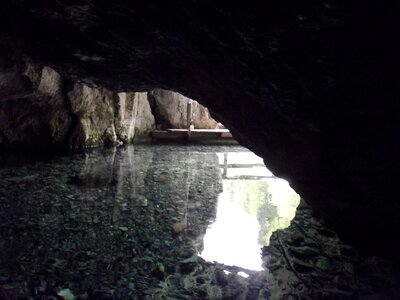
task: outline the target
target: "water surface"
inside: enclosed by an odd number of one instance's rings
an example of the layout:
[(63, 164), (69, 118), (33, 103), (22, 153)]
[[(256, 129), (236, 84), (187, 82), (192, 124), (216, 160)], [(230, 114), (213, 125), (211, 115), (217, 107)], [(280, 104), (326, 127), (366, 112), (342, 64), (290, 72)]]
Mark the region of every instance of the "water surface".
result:
[[(32, 295), (54, 295), (67, 289), (82, 299), (86, 297), (131, 299), (156, 298), (164, 293), (175, 273), (190, 274), (205, 272), (205, 268), (194, 264), (204, 260), (251, 270), (262, 270), (261, 247), (267, 244), (273, 231), (288, 226), (294, 215), (299, 199), (285, 181), (275, 178), (264, 166), (261, 159), (241, 146), (169, 146), (157, 145), (96, 150), (88, 153), (53, 159), (49, 162), (39, 162), (0, 170), (0, 286), (10, 294), (23, 296)], [(209, 290), (216, 283), (202, 275), (202, 279), (190, 288), (193, 293), (219, 296), (220, 290)], [(190, 283), (182, 283), (184, 289), (189, 289)]]
[(275, 177), (264, 165), (262, 159), (246, 149), (236, 148), (237, 152), (216, 153), (221, 167), (223, 189), (218, 198), (216, 219), (208, 228), (204, 240), (204, 250), (199, 254), (205, 259), (231, 265), (239, 266), (251, 270), (262, 270), (262, 260), (260, 252), (261, 247), (269, 245), (269, 239), (274, 231), (288, 227), (295, 214), (300, 199), (297, 193), (291, 189), (286, 181)]

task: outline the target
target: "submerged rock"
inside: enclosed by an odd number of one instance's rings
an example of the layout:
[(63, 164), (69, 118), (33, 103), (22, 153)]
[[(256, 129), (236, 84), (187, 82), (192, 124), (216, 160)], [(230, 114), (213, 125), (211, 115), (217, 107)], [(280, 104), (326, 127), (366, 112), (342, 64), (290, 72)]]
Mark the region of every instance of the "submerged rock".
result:
[(56, 294), (61, 297), (65, 300), (75, 300), (75, 297), (70, 289), (66, 288), (61, 290)]
[(185, 231), (187, 227), (186, 222), (177, 222), (179, 223), (174, 223), (172, 227), (175, 234), (179, 234), (184, 232)]

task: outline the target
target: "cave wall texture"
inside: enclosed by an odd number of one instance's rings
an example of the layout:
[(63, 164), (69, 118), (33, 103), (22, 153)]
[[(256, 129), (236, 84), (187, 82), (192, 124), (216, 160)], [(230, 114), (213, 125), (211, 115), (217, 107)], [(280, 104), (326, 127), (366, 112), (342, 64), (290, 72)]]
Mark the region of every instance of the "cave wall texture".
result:
[(59, 152), (65, 150), (81, 150), (92, 147), (104, 145), (112, 145), (122, 142), (126, 143), (148, 140), (156, 125), (147, 94), (147, 92), (139, 92), (119, 93), (99, 87), (91, 87), (79, 82), (73, 82), (63, 77), (57, 72), (51, 68), (20, 60), (16, 62), (10, 57), (3, 56), (4, 60), (11, 64), (3, 66), (0, 70), (1, 99), (0, 104), (0, 150), (7, 153), (14, 152)]
[[(230, 129), (238, 140), (264, 158), (267, 166), (277, 175), (287, 179), (306, 201), (344, 236), (361, 245), (389, 253), (397, 253), (400, 244), (399, 183), (398, 102), (400, 81), (399, 36), (400, 4), (394, 1), (316, 0), (293, 1), (287, 0), (253, 1), (149, 1), (99, 0), (51, 1), (5, 0), (1, 2), (0, 23), (1, 66), (7, 65), (7, 55), (18, 61), (24, 57), (52, 68), (69, 80), (90, 86), (119, 91), (146, 91), (156, 88), (177, 91), (207, 106), (215, 117)], [(63, 105), (59, 102), (47, 107), (39, 96), (36, 108), (52, 123), (63, 117), (57, 108)], [(18, 82), (18, 91), (23, 94), (31, 88), (25, 78), (12, 75), (3, 80)], [(19, 110), (18, 103), (6, 109), (1, 98), (2, 111), (9, 109)]]
[[(59, 152), (65, 150), (80, 150), (103, 145), (107, 146), (131, 143), (151, 142), (151, 134), (156, 127), (161, 129), (172, 128), (187, 128), (187, 104), (190, 99), (178, 93), (160, 89), (155, 89), (148, 92), (118, 92), (99, 87), (93, 87), (66, 79), (50, 67), (37, 65), (27, 61), (13, 61), (12, 57), (3, 57), (9, 64), (0, 70), (1, 97), (0, 106), (0, 151), (5, 152), (26, 152), (26, 150), (38, 152)], [(211, 128), (216, 128), (220, 126), (210, 115), (208, 109), (193, 100), (193, 117), (195, 127), (200, 129)]]

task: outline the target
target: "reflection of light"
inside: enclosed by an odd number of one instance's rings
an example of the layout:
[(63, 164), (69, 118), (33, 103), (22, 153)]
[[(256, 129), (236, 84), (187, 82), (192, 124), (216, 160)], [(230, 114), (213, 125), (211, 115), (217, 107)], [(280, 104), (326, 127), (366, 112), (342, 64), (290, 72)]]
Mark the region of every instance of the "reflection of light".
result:
[(216, 154), (218, 158), (220, 166), (222, 164), (224, 164), (224, 153), (216, 153)]
[(263, 159), (251, 152), (230, 152), (228, 156), (227, 164), (255, 164), (260, 163), (258, 164), (263, 164)]
[(262, 164), (264, 163), (262, 158), (258, 156), (253, 153), (248, 151), (249, 152), (239, 152), (219, 153), (215, 153), (218, 157), (219, 161), (220, 164), (224, 164), (224, 155), (227, 155), (227, 163), (230, 164)]
[(282, 179), (277, 179), (269, 182), (269, 188), (268, 190), (271, 195), (271, 201), (278, 209), (278, 215), (282, 218), (288, 219), (288, 223), (285, 227), (289, 226), (290, 220), (294, 218), (296, 211), (292, 208), (298, 206), (300, 199), (298, 195), (295, 191), (291, 189), (288, 182)]
[(219, 262), (224, 264), (238, 266), (251, 270), (261, 270), (262, 262), (260, 253), (262, 245), (268, 245), (270, 236), (274, 231), (288, 227), (294, 215), (300, 199), (285, 180), (273, 178), (269, 178), (272, 174), (268, 169), (257, 165), (262, 163), (262, 159), (250, 152), (231, 152), (227, 153), (217, 153), (222, 173), (226, 176), (223, 182), (223, 193), (219, 195), (216, 220), (208, 229), (204, 238), (204, 249), (200, 255), (206, 260)]
[(233, 203), (229, 198), (227, 193), (222, 193), (219, 198), (216, 222), (209, 227), (204, 238), (204, 249), (201, 255), (204, 259), (211, 261), (215, 261), (229, 265), (234, 265), (253, 270), (262, 270), (261, 266), (260, 247), (257, 242), (258, 236), (259, 225), (256, 217), (247, 214), (237, 203)]
[(227, 172), (227, 176), (229, 177), (238, 176), (273, 176), (272, 174), (267, 168), (263, 167), (254, 167), (250, 168), (228, 168)]
[(250, 276), (244, 272), (241, 271), (237, 273), (238, 275), (246, 278)]

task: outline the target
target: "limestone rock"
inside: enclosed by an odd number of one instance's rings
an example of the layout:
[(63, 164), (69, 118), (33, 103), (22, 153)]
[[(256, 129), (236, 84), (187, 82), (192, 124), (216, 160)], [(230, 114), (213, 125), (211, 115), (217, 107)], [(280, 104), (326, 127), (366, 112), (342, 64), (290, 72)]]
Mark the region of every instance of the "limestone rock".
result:
[[(43, 72), (42, 74), (43, 66), (39, 65), (30, 61), (25, 61), (25, 67), (23, 73), (24, 75), (28, 76), (34, 89), (37, 91), (42, 80)], [(52, 73), (50, 68), (48, 68), (48, 72), (45, 73)]]
[(12, 67), (13, 73), (0, 74), (1, 81), (0, 94), (5, 97), (0, 97), (0, 144), (0, 150), (15, 151), (48, 151), (61, 148), (67, 135), (71, 120), (64, 98), (60, 95), (61, 81), (61, 77), (57, 72), (49, 68), (41, 69), (43, 68), (26, 63), (25, 68)]
[(147, 93), (135, 93), (135, 98), (138, 103), (137, 106), (137, 110), (135, 126), (135, 141), (138, 140), (145, 139), (150, 136), (151, 132), (155, 129), (155, 120), (148, 99)]
[(157, 89), (150, 93), (153, 103), (154, 110), (157, 117), (157, 126), (164, 128), (188, 128), (187, 113), (187, 103), (192, 100), (194, 127), (200, 129), (214, 129), (219, 127), (218, 122), (211, 117), (208, 109), (197, 102), (178, 93), (172, 91)]
[(151, 133), (155, 127), (155, 122), (147, 96), (146, 92), (141, 93), (118, 93), (118, 102), (117, 107), (118, 111), (116, 119), (117, 129), (117, 135), (120, 140), (130, 143), (134, 140), (139, 140), (149, 138)]
[(68, 144), (70, 149), (82, 149), (95, 146), (114, 144), (119, 139), (129, 143), (134, 140), (138, 142), (149, 139), (155, 124), (146, 93), (120, 93), (120, 97), (113, 91), (98, 87), (93, 87), (80, 83), (74, 83), (60, 75), (57, 71), (47, 66), (43, 66), (27, 59), (19, 61), (14, 61), (13, 56), (0, 53), (0, 149), (9, 151), (13, 150), (24, 151), (28, 149), (41, 152), (64, 147)]
[(38, 88), (38, 92), (51, 96), (55, 97), (60, 95), (63, 81), (61, 76), (54, 70), (48, 67), (44, 67), (41, 73), (41, 77)]
[(114, 122), (115, 111), (114, 108), (114, 100), (115, 94), (112, 92), (102, 88), (98, 88), (90, 87), (84, 84), (76, 83), (68, 93), (68, 100), (69, 100), (72, 112), (77, 117), (77, 124), (70, 138), (70, 142), (71, 148), (77, 149), (102, 145), (103, 143), (110, 144), (115, 143), (117, 139)]

